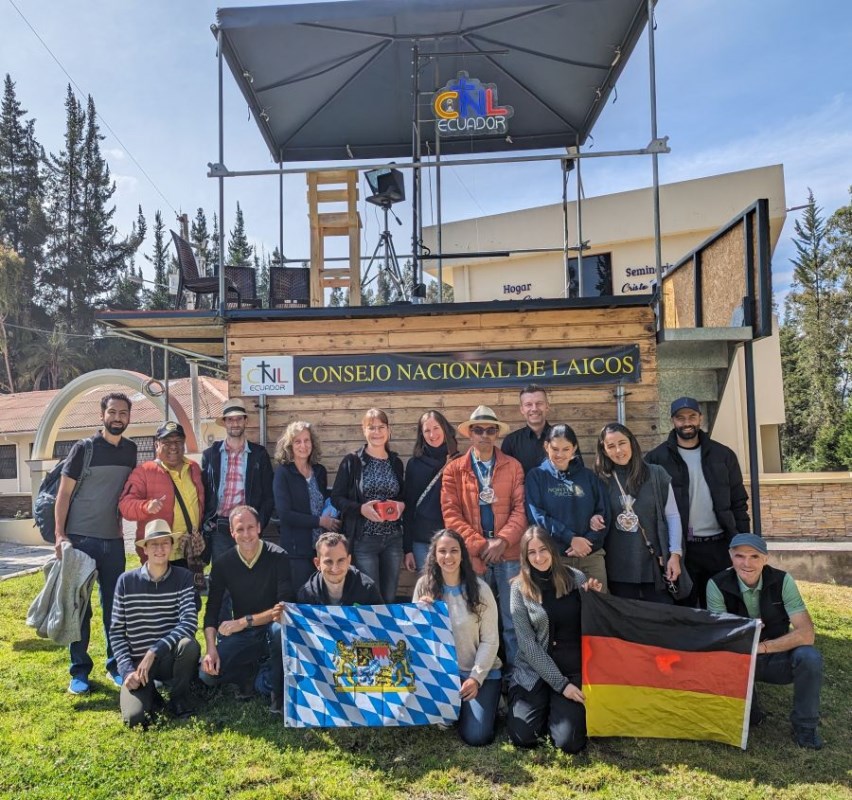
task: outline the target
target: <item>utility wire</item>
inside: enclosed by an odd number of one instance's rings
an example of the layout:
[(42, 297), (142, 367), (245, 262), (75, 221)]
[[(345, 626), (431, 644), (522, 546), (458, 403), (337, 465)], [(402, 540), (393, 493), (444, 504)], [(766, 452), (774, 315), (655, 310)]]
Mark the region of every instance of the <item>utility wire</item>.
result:
[[(96, 114), (101, 123), (111, 134), (116, 141), (123, 149), (131, 160), (175, 215), (176, 217), (180, 214), (169, 201), (157, 185), (98, 110)], [(9, 0), (9, 2), (65, 75), (76, 90), (81, 100), (86, 98), (88, 94), (84, 92), (33, 26), (13, 0)]]
[[(50, 335), (57, 333), (56, 329), (52, 330), (43, 329), (24, 326), (13, 324), (14, 323), (4, 322), (4, 327), (35, 333), (40, 333)], [(104, 337), (100, 336), (73, 333), (68, 331), (63, 331), (61, 335), (69, 337), (91, 340), (100, 340)]]

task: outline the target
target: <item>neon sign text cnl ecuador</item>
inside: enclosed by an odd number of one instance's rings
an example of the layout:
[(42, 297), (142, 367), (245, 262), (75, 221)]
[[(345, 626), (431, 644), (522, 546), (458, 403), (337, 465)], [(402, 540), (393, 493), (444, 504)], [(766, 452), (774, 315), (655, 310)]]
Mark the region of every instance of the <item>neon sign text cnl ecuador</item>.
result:
[(436, 95), (432, 104), (438, 129), (443, 136), (459, 136), (467, 134), (502, 135), (508, 134), (508, 119), (514, 115), (514, 109), (510, 106), (499, 106), (497, 98), (497, 87), (493, 84), (483, 84), (477, 79), (469, 77), (468, 73), (462, 71), (442, 89)]

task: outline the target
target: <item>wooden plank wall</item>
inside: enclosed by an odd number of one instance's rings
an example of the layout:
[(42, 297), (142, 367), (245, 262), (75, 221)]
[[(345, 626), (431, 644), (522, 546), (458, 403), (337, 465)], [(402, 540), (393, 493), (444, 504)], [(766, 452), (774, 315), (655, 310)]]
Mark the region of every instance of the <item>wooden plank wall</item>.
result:
[[(639, 344), (642, 369), (641, 383), (627, 385), (627, 422), (645, 449), (657, 444), (661, 437), (656, 426), (659, 419), (654, 315), (647, 306), (608, 309), (539, 310), (353, 319), (230, 321), (227, 336), (229, 388), (232, 397), (240, 396), (240, 359), (244, 356), (266, 355), (353, 354), (384, 352), (443, 352)], [(438, 408), (454, 425), (466, 419), (478, 404), (489, 405), (514, 428), (522, 425), (516, 388), (493, 390), (469, 390), (430, 394), (395, 392), (269, 398), (268, 447), (272, 454), (275, 442), (288, 422), (303, 418), (316, 425), (323, 446), (322, 461), (333, 475), (342, 456), (364, 443), (359, 424), (366, 409), (375, 406), (386, 410), (391, 420), (393, 448), (406, 460), (412, 452), (419, 415), (429, 408)], [(602, 425), (617, 418), (613, 385), (570, 388), (549, 387), (550, 422), (569, 422), (576, 430), (589, 464), (593, 459), (595, 437)], [(258, 438), (258, 417), (251, 413), (249, 438)]]

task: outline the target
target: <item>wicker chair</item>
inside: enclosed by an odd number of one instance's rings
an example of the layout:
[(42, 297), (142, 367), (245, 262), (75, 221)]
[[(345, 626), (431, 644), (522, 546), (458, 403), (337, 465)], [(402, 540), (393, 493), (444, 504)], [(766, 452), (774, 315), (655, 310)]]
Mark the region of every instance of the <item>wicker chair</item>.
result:
[[(184, 291), (194, 292), (195, 296), (195, 307), (199, 308), (199, 300), (202, 295), (209, 294), (213, 296), (212, 300), (214, 307), (217, 305), (219, 289), (219, 277), (201, 277), (198, 268), (194, 253), (190, 244), (174, 231), (170, 231), (174, 241), (178, 264), (179, 283), (175, 303), (175, 309), (180, 308)], [(237, 303), (240, 304), (240, 292), (237, 286), (229, 281), (226, 274), (226, 291), (228, 295), (235, 294)]]
[(227, 265), (225, 269), (226, 281), (235, 286), (238, 293), (236, 301), (229, 299), (227, 304), (228, 308), (255, 307), (260, 307), (262, 301), (257, 297), (256, 278), (256, 271), (253, 267), (245, 266)]
[(269, 274), (269, 308), (306, 308), (310, 306), (310, 268), (292, 268), (271, 266)]

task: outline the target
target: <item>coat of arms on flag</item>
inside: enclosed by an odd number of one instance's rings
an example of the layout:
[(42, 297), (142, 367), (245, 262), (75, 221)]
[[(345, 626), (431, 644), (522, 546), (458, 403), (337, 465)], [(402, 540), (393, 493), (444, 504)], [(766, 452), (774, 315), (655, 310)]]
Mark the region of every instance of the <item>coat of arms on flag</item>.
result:
[(438, 601), (430, 607), (410, 604), (379, 606), (317, 606), (286, 604), (282, 617), (284, 674), (284, 725), (296, 727), (381, 726), (446, 724), (457, 720), (460, 702), (458, 671), (454, 641), (446, 605)]
[(582, 594), (582, 631), (583, 691), (586, 697), (587, 735), (666, 738), (719, 741), (746, 749), (755, 663), (759, 634), (759, 621), (734, 616), (654, 603), (627, 600), (593, 592)]

